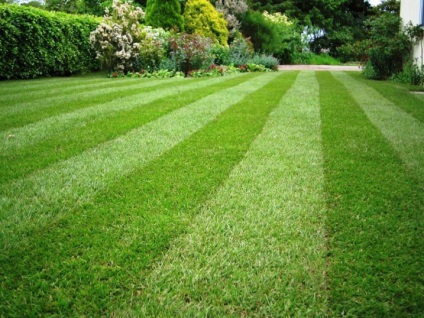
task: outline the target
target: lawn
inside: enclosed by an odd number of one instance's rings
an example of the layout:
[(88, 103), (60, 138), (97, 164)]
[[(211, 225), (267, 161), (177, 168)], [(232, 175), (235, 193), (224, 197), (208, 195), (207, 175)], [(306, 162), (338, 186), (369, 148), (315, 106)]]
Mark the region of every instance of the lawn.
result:
[(0, 82), (0, 317), (97, 317), (424, 317), (424, 105), (422, 96), (412, 94), (400, 84), (364, 80), (358, 73), (302, 71), (240, 74), (216, 78), (182, 79), (108, 79), (98, 75)]

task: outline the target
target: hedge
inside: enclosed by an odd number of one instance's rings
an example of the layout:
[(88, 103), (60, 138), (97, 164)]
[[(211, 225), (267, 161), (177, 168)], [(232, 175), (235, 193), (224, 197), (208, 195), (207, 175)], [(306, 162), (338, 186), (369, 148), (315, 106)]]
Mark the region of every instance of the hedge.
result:
[(89, 35), (100, 22), (99, 18), (88, 16), (51, 12), (35, 8), (4, 4), (0, 4), (0, 79), (21, 78), (33, 78), (43, 76), (66, 75), (99, 69), (99, 63), (96, 59), (96, 53), (92, 50), (89, 40)]

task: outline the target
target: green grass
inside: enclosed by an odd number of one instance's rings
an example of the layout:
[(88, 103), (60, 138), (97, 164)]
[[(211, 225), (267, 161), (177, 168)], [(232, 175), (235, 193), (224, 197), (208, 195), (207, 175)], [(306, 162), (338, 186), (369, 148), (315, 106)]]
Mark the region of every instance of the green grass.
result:
[[(354, 317), (417, 317), (424, 312), (423, 258), (424, 254), (423, 215), (424, 209), (424, 193), (405, 168), (405, 164), (393, 149), (392, 143), (385, 138), (383, 133), (369, 121), (366, 115), (353, 97), (361, 93), (354, 87), (340, 83), (328, 72), (316, 74), (320, 82), (321, 102), (321, 114), (323, 129), (323, 146), (325, 162), (326, 190), (328, 200), (329, 254), (329, 282), (331, 309), (338, 316), (342, 314)], [(369, 96), (378, 99), (371, 104), (378, 107), (385, 97)], [(337, 79), (343, 80), (346, 76), (336, 75)]]
[(308, 64), (315, 65), (340, 65), (341, 63), (340, 61), (332, 57), (327, 54), (318, 54), (310, 53), (308, 57)]
[(108, 79), (98, 75), (0, 83), (0, 317), (70, 317), (74, 316), (155, 317), (420, 317), (424, 311), (424, 246), (423, 129), (421, 100), (405, 91), (403, 86), (365, 80), (352, 73), (306, 72), (248, 74), (215, 78), (154, 80), (134, 79)]

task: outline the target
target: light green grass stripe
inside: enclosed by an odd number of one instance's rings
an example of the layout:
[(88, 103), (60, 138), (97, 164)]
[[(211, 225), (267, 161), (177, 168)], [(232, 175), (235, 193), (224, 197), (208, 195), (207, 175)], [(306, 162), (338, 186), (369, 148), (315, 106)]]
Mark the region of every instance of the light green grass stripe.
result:
[(420, 182), (424, 182), (424, 124), (385, 98), (374, 89), (343, 72), (333, 72), (332, 75), (346, 87), (350, 91), (353, 98), (361, 107), (369, 119), (382, 133), (391, 143), (403, 161)]
[(230, 106), (240, 101), (250, 93), (262, 87), (281, 74), (275, 73), (262, 74), (259, 80), (256, 76), (251, 80), (201, 99), (183, 108), (177, 110), (123, 136), (94, 148), (68, 160), (59, 163), (24, 179), (17, 180), (0, 188), (0, 222), (1, 248), (10, 248), (20, 227), (31, 226), (36, 227), (38, 223), (42, 224), (47, 220), (61, 213), (65, 213), (78, 204), (83, 204), (96, 192), (106, 187), (108, 183), (130, 172), (137, 167), (141, 167), (159, 156), (201, 128)]
[(254, 142), (243, 160), (232, 172), (229, 178), (196, 218), (185, 235), (176, 240), (166, 255), (156, 266), (147, 281), (143, 297), (138, 305), (141, 312), (131, 313), (136, 316), (159, 317), (324, 317), (327, 309), (326, 273), (326, 244), (324, 225), (323, 162), (321, 141), (318, 85), (313, 72), (303, 72), (281, 101), (279, 106), (271, 115), (263, 131)]
[[(0, 143), (0, 152), (6, 152), (14, 149), (18, 149), (36, 143), (41, 140), (46, 139), (53, 135), (63, 132), (72, 127), (85, 126), (91, 122), (112, 116), (121, 111), (133, 109), (148, 104), (160, 98), (183, 93), (189, 90), (208, 86), (220, 82), (231, 80), (233, 77), (228, 76), (193, 82), (183, 82), (185, 79), (178, 79), (178, 84), (173, 87), (167, 87), (166, 90), (160, 91), (156, 90), (151, 92), (143, 93), (140, 87), (141, 93), (129, 97), (125, 97), (125, 90), (129, 89), (124, 87), (114, 90), (122, 90), (123, 97), (106, 103), (76, 110), (72, 112), (53, 116), (25, 126), (8, 130), (0, 133), (0, 138), (3, 142)], [(158, 86), (161, 82), (153, 82), (144, 87)], [(94, 93), (89, 91), (87, 98)], [(62, 96), (63, 100), (68, 97)], [(13, 139), (8, 137), (13, 135)], [(234, 75), (238, 77), (243, 75)], [(95, 92), (96, 96), (99, 93)]]

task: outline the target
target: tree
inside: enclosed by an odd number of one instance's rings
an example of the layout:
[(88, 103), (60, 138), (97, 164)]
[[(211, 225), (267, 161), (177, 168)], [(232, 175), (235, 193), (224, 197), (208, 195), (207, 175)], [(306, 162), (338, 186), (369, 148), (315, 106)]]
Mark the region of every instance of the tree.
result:
[(253, 9), (261, 11), (265, 10), (271, 13), (281, 12), (288, 16), (290, 20), (297, 21), (298, 24), (305, 27), (310, 33), (310, 37), (312, 40), (311, 47), (314, 51), (329, 50), (331, 54), (336, 55), (338, 47), (348, 43), (363, 39), (363, 21), (372, 14), (372, 8), (367, 0), (311, 0), (307, 1), (301, 0), (287, 0), (283, 1), (277, 0), (250, 0), (250, 5)]
[(178, 0), (148, 0), (146, 8), (146, 14), (145, 18), (146, 24), (155, 27), (161, 27), (165, 29), (177, 29), (180, 31), (184, 31), (184, 19), (181, 13), (181, 8), (180, 4)]
[(188, 0), (185, 7), (184, 17), (185, 19), (185, 28), (188, 33), (198, 34), (210, 38), (223, 45), (227, 45), (229, 33), (227, 27), (227, 23), (222, 13), (219, 13), (211, 3), (207, 0)]
[(78, 11), (78, 4), (77, 0), (45, 0), (45, 7), (47, 10), (54, 11), (60, 11), (70, 13), (77, 13)]

